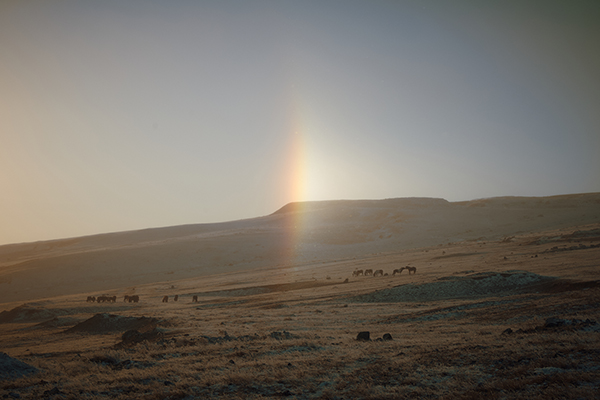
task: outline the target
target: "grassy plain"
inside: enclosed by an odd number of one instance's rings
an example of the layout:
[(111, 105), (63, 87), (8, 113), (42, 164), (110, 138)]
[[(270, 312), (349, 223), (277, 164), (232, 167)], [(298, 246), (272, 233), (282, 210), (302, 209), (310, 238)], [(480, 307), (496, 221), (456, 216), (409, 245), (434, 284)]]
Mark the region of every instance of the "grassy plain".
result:
[[(29, 301), (5, 303), (0, 318), (0, 350), (40, 370), (34, 374), (0, 381), (0, 395), (10, 398), (105, 399), (192, 399), (196, 398), (387, 399), (409, 398), (496, 399), (526, 398), (594, 399), (600, 392), (600, 224), (523, 234), (490, 241), (474, 240), (273, 268), (269, 267)], [(138, 328), (133, 340), (123, 340), (129, 322), (139, 321), (146, 316), (149, 324)], [(387, 277), (351, 276), (356, 269), (383, 269)], [(117, 303), (88, 303), (86, 297), (102, 295), (117, 296)], [(418, 268), (416, 274), (391, 275), (394, 269), (408, 265)], [(123, 295), (140, 295), (139, 303), (123, 303)], [(84, 321), (102, 313), (99, 322), (82, 329)], [(360, 331), (370, 331), (371, 341), (356, 341)], [(380, 339), (390, 333), (392, 340)], [(160, 301), (169, 295), (169, 303)]]

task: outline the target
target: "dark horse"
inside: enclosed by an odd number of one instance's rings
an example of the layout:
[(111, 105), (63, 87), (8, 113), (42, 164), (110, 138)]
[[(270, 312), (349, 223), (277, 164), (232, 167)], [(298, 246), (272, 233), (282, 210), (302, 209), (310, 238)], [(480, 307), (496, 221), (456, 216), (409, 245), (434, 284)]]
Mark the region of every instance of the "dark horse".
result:
[(399, 269), (395, 269), (392, 274), (393, 275), (400, 274), (404, 269), (408, 270), (408, 273), (411, 274), (411, 273), (415, 274), (416, 272), (416, 267), (413, 267), (407, 266)]

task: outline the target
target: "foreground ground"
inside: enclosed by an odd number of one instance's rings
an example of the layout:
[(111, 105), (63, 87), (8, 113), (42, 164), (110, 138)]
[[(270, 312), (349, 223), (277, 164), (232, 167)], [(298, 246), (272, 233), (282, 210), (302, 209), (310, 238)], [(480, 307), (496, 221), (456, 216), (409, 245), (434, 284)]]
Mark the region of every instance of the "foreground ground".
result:
[[(5, 313), (0, 314), (0, 351), (8, 354), (0, 368), (0, 395), (5, 398), (108, 399), (277, 398), (308, 399), (483, 398), (537, 398), (592, 399), (600, 392), (600, 225), (512, 237), (493, 242), (468, 241), (427, 248), (273, 269), (265, 269), (119, 289), (113, 291), (52, 298), (31, 303), (4, 304)], [(356, 269), (383, 270), (387, 277), (352, 276)], [(117, 296), (117, 303), (89, 303), (86, 296)], [(416, 274), (391, 275), (394, 269), (408, 265), (418, 268)], [(139, 303), (123, 303), (123, 295), (139, 295)], [(371, 341), (357, 341), (357, 333), (369, 330)], [(392, 340), (381, 340), (388, 333)], [(191, 302), (195, 294), (200, 302)]]

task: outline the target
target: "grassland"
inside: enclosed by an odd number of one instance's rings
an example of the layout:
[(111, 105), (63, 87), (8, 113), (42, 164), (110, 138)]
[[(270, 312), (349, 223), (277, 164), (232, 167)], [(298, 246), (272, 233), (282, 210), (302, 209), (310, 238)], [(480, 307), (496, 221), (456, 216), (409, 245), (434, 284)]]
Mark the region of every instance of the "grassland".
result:
[[(600, 294), (598, 279), (600, 252), (600, 225), (518, 235), (493, 241), (473, 240), (323, 262), (258, 269), (38, 300), (34, 302), (9, 304), (11, 310), (0, 314), (1, 351), (39, 370), (21, 377), (5, 377), (0, 383), (0, 393), (6, 398), (105, 399), (285, 398), (298, 399), (387, 399), (410, 398), (487, 399), (534, 398), (595, 399), (600, 390)], [(387, 277), (351, 276), (354, 269), (383, 269)], [(88, 303), (87, 295), (118, 295), (117, 303)], [(408, 265), (417, 267), (417, 274), (390, 275), (395, 268)], [(140, 303), (123, 303), (124, 294), (139, 294)], [(371, 341), (356, 341), (360, 331), (370, 331)], [(390, 334), (393, 340), (382, 340), (383, 334)], [(168, 304), (160, 301), (165, 295), (170, 297)]]

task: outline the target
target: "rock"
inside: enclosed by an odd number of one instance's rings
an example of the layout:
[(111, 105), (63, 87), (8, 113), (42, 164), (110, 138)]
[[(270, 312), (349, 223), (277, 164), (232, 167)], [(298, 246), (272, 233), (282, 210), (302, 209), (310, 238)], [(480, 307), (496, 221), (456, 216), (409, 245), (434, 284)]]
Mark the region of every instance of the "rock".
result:
[(357, 340), (362, 341), (370, 341), (370, 332), (368, 331), (361, 331), (363, 332), (359, 332), (357, 336)]
[(383, 340), (386, 341), (393, 340), (392, 336), (390, 335), (392, 334), (387, 333), (383, 335)]
[(509, 328), (505, 330), (500, 334), (503, 335), (509, 335), (513, 333), (513, 330), (510, 328)]

